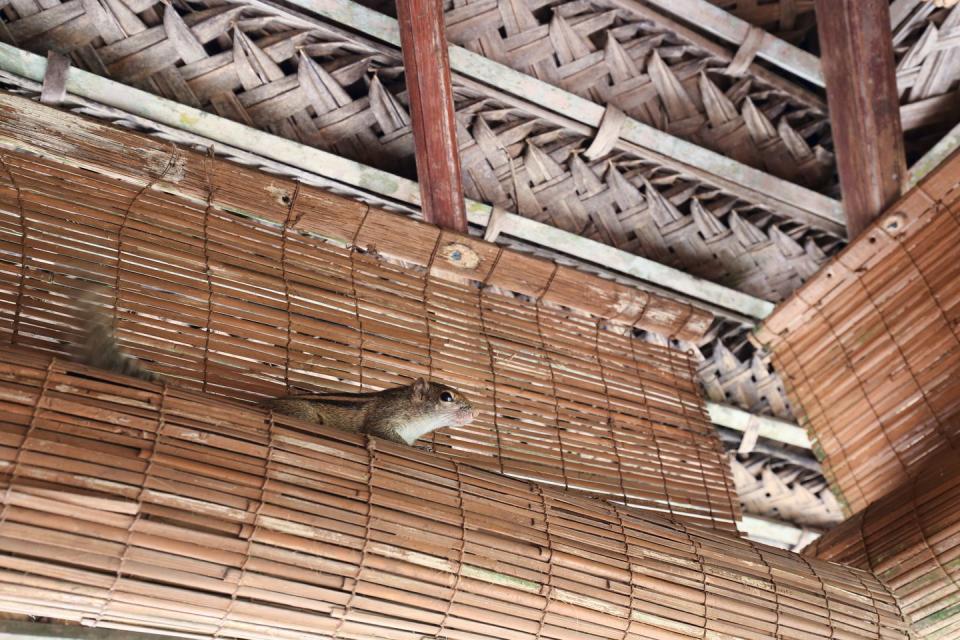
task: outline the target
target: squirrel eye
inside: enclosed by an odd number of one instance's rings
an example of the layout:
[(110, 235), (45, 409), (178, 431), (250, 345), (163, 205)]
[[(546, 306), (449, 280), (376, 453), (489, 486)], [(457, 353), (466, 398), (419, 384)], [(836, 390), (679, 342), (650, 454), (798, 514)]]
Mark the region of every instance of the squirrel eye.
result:
[(440, 400), (443, 402), (454, 402), (454, 397), (452, 393), (448, 391), (443, 391), (440, 395)]

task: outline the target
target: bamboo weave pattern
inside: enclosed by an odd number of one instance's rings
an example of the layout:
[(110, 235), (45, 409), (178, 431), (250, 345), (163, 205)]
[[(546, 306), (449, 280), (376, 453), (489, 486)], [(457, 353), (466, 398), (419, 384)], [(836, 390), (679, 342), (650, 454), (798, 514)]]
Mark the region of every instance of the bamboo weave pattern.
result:
[[(443, 254), (448, 246), (486, 254), (481, 279), (512, 291), (515, 281), (548, 301), (582, 297), (586, 287), (598, 301), (610, 292), (595, 278), (567, 280), (567, 271), (418, 223), (364, 207), (313, 189), (195, 155), (164, 152), (166, 186), (132, 184), (44, 159), (5, 152), (0, 180), (0, 216), (4, 252), (0, 277), (0, 333), (16, 344), (58, 352), (76, 335), (73, 304), (87, 280), (109, 284), (119, 294), (115, 313), (119, 336), (132, 353), (149, 361), (152, 369), (188, 387), (248, 401), (293, 389), (348, 391), (379, 389), (405, 382), (420, 374), (458, 386), (483, 413), (470, 427), (441, 430), (432, 439), (433, 449), (483, 467), (570, 488), (734, 531), (738, 510), (722, 448), (706, 415), (688, 355), (618, 335), (602, 326), (602, 319), (516, 298), (387, 263), (372, 252), (376, 246), (428, 257), (437, 271), (452, 268)], [(648, 298), (619, 309), (628, 319), (646, 316), (686, 327), (695, 311)], [(187, 191), (214, 183), (219, 203), (243, 202), (246, 217), (163, 190)], [(103, 135), (119, 135), (130, 144), (119, 148), (134, 155), (164, 147), (139, 136), (92, 124)], [(368, 251), (362, 254), (293, 232), (292, 228), (354, 239)], [(113, 174), (124, 170), (93, 148), (73, 151), (80, 159), (93, 154)], [(253, 215), (282, 222), (274, 226), (252, 220)]]
[[(8, 38), (18, 46), (43, 53), (52, 45), (70, 53), (75, 65), (102, 75), (391, 172), (413, 178), (413, 140), (398, 52), (315, 21), (253, 1), (226, 5), (141, 2), (131, 4), (20, 0), (6, 7)], [(794, 221), (766, 205), (677, 172), (637, 148), (612, 150), (590, 160), (584, 154), (596, 133), (533, 103), (454, 76), (465, 193), (470, 197), (667, 264), (769, 300), (781, 300), (813, 273), (839, 243), (836, 236)], [(798, 103), (791, 95), (748, 77), (733, 80), (715, 70), (728, 64), (702, 53), (696, 45), (634, 16), (599, 6), (573, 16), (580, 3), (572, 3), (556, 18), (582, 41), (594, 24), (611, 33), (611, 59), (593, 45), (581, 64), (592, 61), (607, 71), (586, 70), (575, 77), (610, 79), (610, 102), (682, 137), (690, 135), (746, 162), (775, 161), (780, 170), (801, 171), (816, 183), (821, 172), (826, 122), (822, 108)], [(552, 40), (544, 35), (538, 41), (541, 48)], [(528, 33), (547, 32), (544, 24)]]
[(752, 638), (906, 638), (894, 600), (871, 574), (777, 550), (697, 527), (690, 527), (473, 468), (408, 448), (320, 429), (202, 395), (117, 378), (6, 348), (0, 350), (0, 400), (4, 407), (0, 533), (0, 607), (88, 622), (243, 638), (387, 638), (401, 640), (440, 637), (462, 640)]
[(776, 0), (772, 2), (765, 0), (709, 0), (714, 4), (750, 23), (793, 43), (801, 43), (815, 26), (814, 0)]
[(904, 614), (910, 619), (912, 629), (919, 637), (938, 640), (954, 639), (960, 637), (960, 509), (960, 456), (952, 453), (930, 465), (921, 475), (890, 493), (832, 530), (805, 550), (804, 554), (870, 570), (895, 594)]
[(960, 154), (956, 154), (886, 214), (768, 318), (757, 336), (773, 350), (775, 364), (790, 390), (794, 411), (812, 431), (825, 457), (824, 470), (846, 500), (847, 515), (860, 510), (914, 476), (940, 452), (960, 450), (960, 330), (960, 207)]
[(448, 39), (478, 53), (605, 105), (614, 105), (632, 117), (776, 175), (816, 188), (825, 188), (833, 178), (833, 155), (819, 143), (828, 140), (829, 126), (823, 105), (806, 102), (795, 86), (772, 86), (748, 72), (739, 78), (723, 74), (728, 65), (672, 29), (669, 19), (657, 14), (635, 13), (634, 4), (602, 0), (547, 3), (537, 0), (453, 0), (447, 2), (446, 21)]

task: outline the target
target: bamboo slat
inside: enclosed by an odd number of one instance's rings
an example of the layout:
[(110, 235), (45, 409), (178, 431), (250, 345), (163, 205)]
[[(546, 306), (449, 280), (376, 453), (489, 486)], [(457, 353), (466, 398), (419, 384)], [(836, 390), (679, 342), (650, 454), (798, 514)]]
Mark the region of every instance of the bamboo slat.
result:
[(960, 638), (960, 456), (951, 452), (926, 467), (922, 473), (836, 527), (805, 550), (803, 554), (872, 571), (894, 594), (918, 637), (939, 640)]
[[(102, 304), (114, 316), (120, 340), (152, 369), (185, 387), (249, 402), (295, 390), (359, 391), (390, 387), (424, 375), (459, 387), (482, 413), (470, 427), (443, 429), (428, 441), (434, 451), (489, 469), (581, 491), (732, 531), (739, 512), (723, 451), (706, 414), (689, 355), (617, 334), (614, 323), (569, 307), (607, 308), (607, 317), (686, 333), (709, 317), (692, 308), (489, 245), (278, 178), (160, 145), (155, 141), (10, 98), (23, 109), (2, 112), (3, 127), (52, 129), (33, 119), (54, 114), (75, 123), (72, 135), (7, 138), (0, 146), (24, 145), (41, 157), (11, 150), (0, 155), (0, 334), (12, 343), (60, 354), (77, 335), (75, 302), (89, 280), (110, 286)], [(357, 247), (356, 251), (301, 233), (308, 231)], [(405, 261), (406, 267), (387, 261), (386, 255)]]
[(439, 637), (461, 640), (760, 638), (818, 639), (907, 638), (894, 598), (870, 573), (755, 544), (731, 535), (683, 524), (476, 468), (418, 450), (317, 427), (215, 397), (106, 374), (13, 347), (0, 348), (0, 490), (0, 610), (38, 611), (87, 624), (231, 638), (380, 638), (404, 640)]
[(796, 413), (812, 432), (824, 457), (824, 471), (844, 498), (847, 515), (866, 507), (920, 472), (937, 454), (960, 448), (960, 375), (960, 331), (960, 154), (956, 154), (893, 207), (828, 266), (775, 311), (758, 332), (758, 339), (773, 351), (775, 364), (788, 386)]

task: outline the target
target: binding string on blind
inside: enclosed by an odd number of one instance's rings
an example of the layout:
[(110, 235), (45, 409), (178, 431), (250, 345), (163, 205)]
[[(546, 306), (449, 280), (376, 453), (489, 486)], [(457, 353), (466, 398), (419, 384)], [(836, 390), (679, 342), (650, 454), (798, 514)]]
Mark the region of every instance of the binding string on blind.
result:
[(283, 359), (284, 365), (284, 379), (285, 393), (289, 394), (293, 391), (290, 382), (290, 371), (292, 356), (291, 344), (293, 339), (290, 284), (287, 270), (288, 250), (289, 237), (298, 221), (295, 212), (300, 194), (301, 183), (297, 181), (294, 187), (293, 195), (289, 197), (289, 204), (286, 218), (281, 231), (281, 256), (280, 263), (286, 316), (285, 320), (286, 336), (284, 348), (287, 357)]
[(550, 511), (541, 485), (529, 483), (539, 499), (544, 519), (544, 532), (547, 542), (547, 571), (545, 583), (545, 593), (543, 593), (543, 605), (540, 615), (535, 640), (540, 640), (546, 623), (546, 617), (551, 601), (554, 597), (554, 557), (555, 545), (551, 530)]
[(550, 276), (541, 291), (537, 293), (534, 306), (535, 312), (535, 319), (539, 342), (543, 357), (547, 362), (554, 408), (554, 421), (558, 443), (559, 459), (564, 488), (569, 490), (569, 481), (563, 437), (564, 429), (561, 425), (560, 414), (559, 395), (551, 352), (544, 337), (541, 310), (543, 299), (550, 290), (559, 268), (559, 264), (554, 263)]
[(375, 439), (368, 435), (365, 438), (367, 454), (367, 465), (366, 482), (367, 496), (364, 520), (364, 538), (362, 543), (359, 562), (349, 592), (349, 596), (332, 635), (333, 639), (339, 639), (344, 624), (348, 619), (353, 611), (358, 589), (367, 563), (370, 543), (373, 536), (372, 526), (374, 503), (374, 474), (377, 464), (377, 451)]
[(20, 333), (20, 326), (26, 282), (27, 262), (28, 226), (26, 219), (21, 188), (8, 164), (7, 156), (0, 151), (0, 167), (6, 174), (16, 193), (16, 198), (19, 221), (20, 249), (21, 259), (19, 267), (17, 290), (10, 339), (10, 344), (17, 344)]
[[(206, 323), (204, 329), (204, 344), (202, 366), (202, 389), (205, 393), (208, 389), (209, 377), (210, 347), (213, 330), (212, 326), (213, 310), (213, 281), (209, 250), (210, 232), (210, 217), (213, 209), (214, 191), (214, 162), (213, 149), (209, 148), (203, 158), (204, 178), (206, 185), (207, 197), (203, 213), (203, 239), (202, 248), (204, 271), (204, 278), (206, 289)], [(119, 282), (119, 258), (118, 261), (118, 275), (116, 292), (118, 304), (120, 295)], [(124, 226), (128, 217), (124, 216)], [(281, 259), (281, 270), (284, 263)], [(122, 227), (121, 229), (121, 243), (122, 241)]]
[(157, 409), (156, 431), (151, 441), (146, 466), (143, 472), (141, 484), (137, 491), (135, 499), (135, 511), (126, 528), (122, 550), (106, 597), (104, 597), (101, 606), (93, 619), (93, 627), (100, 625), (108, 607), (114, 600), (114, 596), (124, 574), (124, 570), (128, 561), (133, 534), (142, 518), (145, 510), (144, 497), (147, 491), (154, 473), (166, 426), (166, 416), (168, 405), (168, 387), (166, 383), (161, 383), (159, 403)]
[(496, 358), (489, 334), (486, 318), (486, 306), (484, 298), (490, 279), (496, 270), (504, 253), (504, 248), (500, 246), (491, 268), (477, 289), (477, 300), (482, 337), (485, 343), (489, 361), (489, 369), (491, 377), (493, 413), (492, 417), (497, 449), (497, 457), (500, 473), (504, 473), (503, 450), (499, 417), (500, 413), (498, 399), (499, 388), (496, 370)]
[[(829, 637), (833, 638), (837, 637), (837, 629), (833, 617), (833, 608), (829, 597), (827, 591), (826, 585), (821, 576), (806, 557), (798, 555), (799, 560), (804, 563), (812, 575), (819, 585), (820, 596), (822, 597), (825, 604), (827, 623), (829, 630)], [(878, 628), (878, 638), (880, 637)]]
[(619, 443), (620, 438), (617, 432), (610, 399), (610, 390), (604, 370), (603, 361), (600, 351), (600, 337), (602, 320), (595, 323), (594, 352), (602, 387), (606, 414), (606, 426), (610, 436), (617, 469), (617, 478), (624, 506), (631, 504), (625, 488), (623, 476), (623, 460), (620, 454)]
[(348, 246), (349, 258), (349, 278), (355, 317), (359, 334), (358, 347), (358, 376), (359, 392), (364, 392), (364, 358), (365, 338), (364, 325), (360, 305), (360, 300), (356, 280), (356, 255), (359, 249), (357, 242), (370, 212), (371, 207), (367, 206), (361, 219)]
[(838, 346), (848, 372), (856, 384), (867, 406), (874, 417), (875, 422), (880, 432), (905, 474), (910, 476), (910, 469), (895, 446), (888, 432), (888, 427), (880, 417), (875, 405), (869, 396), (860, 374), (856, 370), (854, 365), (835, 328), (821, 308), (821, 300), (811, 307), (816, 316), (820, 318)]
[[(636, 339), (631, 325), (628, 341), (636, 378), (636, 382), (644, 399), (643, 410), (646, 417), (649, 431), (654, 445), (656, 458), (659, 470), (659, 475), (663, 492), (663, 499), (672, 520), (674, 515), (671, 495), (667, 481), (667, 473), (662, 454), (662, 447), (657, 435), (657, 430), (650, 407), (651, 397), (643, 380), (636, 350)], [(646, 309), (646, 304), (641, 312), (640, 318)]]
[[(952, 450), (958, 450), (957, 445), (942, 423), (940, 416), (933, 406), (923, 386), (918, 379), (903, 349), (870, 291), (861, 277), (855, 276), (854, 279), (857, 283), (876, 314), (895, 349), (904, 363), (904, 367), (912, 380), (923, 402), (936, 424), (936, 430)], [(878, 416), (876, 421), (883, 427)], [(865, 396), (867, 390), (863, 389)]]
[[(676, 382), (673, 386), (673, 391), (675, 392), (681, 413), (683, 417), (683, 422), (686, 427), (692, 431), (692, 427), (685, 402), (679, 387), (680, 376), (674, 357), (675, 349), (668, 347), (668, 366), (670, 371)], [(704, 496), (710, 505), (710, 492), (704, 475), (701, 479)], [(696, 455), (698, 463), (702, 465), (702, 461), (700, 454), (699, 447), (693, 447), (685, 455)], [(675, 343), (676, 338), (672, 335), (667, 338), (670, 343)], [(711, 510), (709, 516), (712, 522), (716, 524)]]
[(11, 497), (16, 485), (16, 481), (22, 471), (22, 467), (24, 455), (29, 449), (27, 445), (33, 436), (37, 428), (40, 409), (47, 397), (54, 369), (57, 365), (56, 358), (51, 358), (46, 368), (36, 401), (31, 410), (29, 420), (19, 447), (14, 456), (12, 468), (5, 493), (3, 507), (0, 511), (0, 527), (6, 523), (12, 502)]
[[(434, 361), (429, 296), (431, 285), (431, 276), (434, 263), (440, 248), (444, 232), (438, 230), (436, 239), (425, 269), (420, 297), (427, 348), (427, 381), (433, 383)], [(436, 451), (437, 431), (430, 433), (431, 450)]]
[(451, 461), (456, 480), (457, 502), (457, 509), (459, 516), (459, 538), (457, 548), (457, 567), (454, 579), (451, 597), (446, 599), (447, 604), (435, 638), (446, 638), (446, 628), (456, 597), (460, 592), (464, 569), (467, 531), (467, 515), (464, 505), (464, 491), (461, 467), (460, 463), (456, 461)]
[[(861, 500), (866, 500), (866, 493), (860, 483), (859, 475), (853, 471), (847, 451), (843, 441), (838, 435), (832, 420), (827, 416), (826, 407), (815, 390), (806, 369), (795, 352), (793, 346), (789, 340), (784, 340), (782, 344), (784, 348), (775, 352), (770, 356), (775, 368), (783, 376), (789, 369), (784, 356), (789, 354), (798, 372), (802, 377), (802, 382), (810, 391), (812, 397), (826, 425), (826, 434), (836, 442), (842, 453), (840, 460), (847, 469), (847, 475), (853, 479), (854, 486), (859, 494)], [(828, 473), (832, 472), (832, 467), (824, 466), (824, 472)], [(805, 407), (800, 407), (806, 412)]]
[[(244, 586), (250, 561), (253, 556), (253, 547), (261, 526), (261, 514), (267, 500), (267, 489), (273, 476), (273, 469), (275, 454), (275, 432), (276, 426), (274, 413), (271, 409), (267, 414), (266, 430), (267, 443), (263, 476), (258, 492), (256, 507), (252, 513), (252, 524), (248, 527), (249, 532), (245, 537), (242, 528), (239, 535), (246, 538), (244, 556), (241, 562), (239, 574), (231, 592), (228, 604), (218, 622), (216, 629), (212, 635), (215, 639), (221, 637), (225, 625), (232, 617), (238, 597)], [(157, 440), (161, 437), (158, 430)], [(166, 385), (163, 392), (166, 393)]]

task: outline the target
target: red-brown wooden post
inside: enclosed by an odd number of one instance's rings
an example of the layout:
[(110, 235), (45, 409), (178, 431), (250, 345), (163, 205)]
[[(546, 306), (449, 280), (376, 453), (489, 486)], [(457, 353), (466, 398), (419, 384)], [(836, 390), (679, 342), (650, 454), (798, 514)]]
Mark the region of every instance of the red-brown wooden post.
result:
[(890, 21), (889, 0), (816, 0), (815, 6), (832, 128), (849, 239), (853, 239), (898, 198), (907, 175)]
[(442, 228), (464, 232), (467, 226), (453, 103), (453, 97), (442, 6), (442, 0), (398, 0), (397, 5), (404, 65), (414, 136), (417, 169), (422, 201), (422, 209), (425, 220)]

